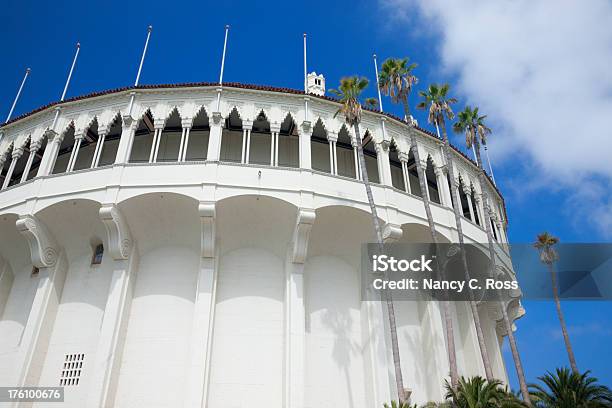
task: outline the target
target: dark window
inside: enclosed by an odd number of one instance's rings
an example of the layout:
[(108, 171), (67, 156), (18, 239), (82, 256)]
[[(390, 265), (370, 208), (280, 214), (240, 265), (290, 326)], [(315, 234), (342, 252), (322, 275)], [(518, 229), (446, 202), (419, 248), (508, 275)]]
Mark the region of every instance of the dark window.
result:
[(38, 268), (35, 266), (33, 266), (31, 274), (31, 276), (37, 276), (39, 273), (39, 268)]
[(104, 250), (103, 244), (98, 244), (95, 248), (91, 263), (93, 265), (98, 265), (102, 263), (102, 261)]

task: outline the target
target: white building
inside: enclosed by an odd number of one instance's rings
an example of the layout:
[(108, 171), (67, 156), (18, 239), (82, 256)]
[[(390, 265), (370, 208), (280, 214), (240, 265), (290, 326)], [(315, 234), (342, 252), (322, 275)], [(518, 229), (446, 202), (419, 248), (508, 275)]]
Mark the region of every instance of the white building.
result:
[[(0, 194), (0, 386), (65, 386), (65, 407), (371, 407), (378, 407), (395, 397), (392, 364), (384, 309), (380, 303), (360, 301), (360, 244), (375, 240), (365, 192), (357, 177), (353, 133), (334, 114), (339, 105), (329, 98), (286, 89), (243, 85), (190, 84), (150, 86), (104, 92), (50, 105), (14, 120), (0, 128), (0, 181), (4, 185)], [(431, 134), (382, 113), (365, 111), (361, 128), (367, 140), (367, 164), (379, 213), (388, 241), (422, 242), (430, 239), (415, 166), (426, 168), (433, 213), (442, 242), (458, 240), (440, 141)], [(404, 381), (415, 403), (443, 399), (442, 380), (448, 372), (442, 321), (437, 302), (397, 302), (396, 309)], [(464, 208), (463, 226), (467, 242), (487, 242), (481, 223), (483, 208), (475, 165), (456, 150), (454, 164)], [(469, 306), (456, 302), (454, 312), (458, 361), (460, 375), (484, 374)], [(480, 304), (480, 315), (495, 376), (507, 381), (500, 346), (504, 332), (496, 305)], [(503, 200), (491, 182), (487, 184), (497, 240), (506, 242)], [(415, 136), (422, 163), (415, 163), (410, 148), (411, 131)], [(507, 305), (512, 320), (523, 313), (517, 300)], [(511, 271), (508, 255), (500, 253), (498, 264)], [(57, 109), (60, 113), (54, 130), (51, 126)]]

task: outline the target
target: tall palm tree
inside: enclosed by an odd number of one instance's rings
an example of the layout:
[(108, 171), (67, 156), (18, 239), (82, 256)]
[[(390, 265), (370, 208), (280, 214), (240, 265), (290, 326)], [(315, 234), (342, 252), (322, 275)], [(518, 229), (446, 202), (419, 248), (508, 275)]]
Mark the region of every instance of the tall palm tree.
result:
[(562, 312), (558, 289), (556, 272), (554, 266), (554, 262), (558, 259), (558, 255), (553, 246), (559, 242), (558, 238), (553, 236), (547, 232), (537, 235), (537, 238), (533, 245), (539, 252), (541, 262), (546, 265), (550, 273), (551, 277), (553, 294), (557, 312), (561, 327), (563, 336), (571, 367), (574, 373), (579, 373), (577, 365), (569, 337), (563, 313)]
[(582, 374), (571, 371), (567, 368), (557, 368), (554, 374), (549, 372), (545, 375), (538, 378), (544, 385), (530, 384), (533, 399), (537, 408), (608, 408), (612, 406), (612, 392), (608, 387), (598, 384), (597, 378), (591, 377), (589, 371)]
[(405, 120), (408, 122), (411, 116), (408, 101), (408, 97), (414, 85), (418, 83), (418, 79), (412, 72), (416, 67), (417, 63), (409, 63), (409, 58), (388, 58), (382, 65), (378, 80), (380, 89), (388, 96), (390, 96), (394, 103), (402, 103), (404, 110)]
[(376, 109), (378, 106), (378, 100), (375, 98), (369, 97), (371, 98), (366, 98), (364, 101), (364, 107), (368, 109)]
[[(482, 198), (484, 210), (484, 224), (488, 242), (490, 268), (491, 276), (496, 276), (496, 257), (491, 226), (491, 211), (488, 197), (484, 170), (480, 153), (480, 142), (486, 142), (486, 137), (491, 131), (485, 124), (486, 115), (479, 116), (477, 108), (468, 113), (464, 110), (458, 124), (454, 130), (466, 132), (466, 143), (468, 148), (474, 145), (476, 155), (477, 165), (479, 169), (478, 177)], [(502, 317), (507, 334), (520, 387), (521, 393), (526, 404), (531, 407), (530, 397), (516, 341), (512, 327), (512, 323), (510, 322), (504, 302), (500, 298), (500, 308), (502, 313)], [(447, 158), (450, 157), (450, 150), (448, 140), (445, 132), (445, 145), (447, 148)], [(464, 118), (465, 122), (461, 123)]]
[[(363, 77), (352, 76), (341, 78), (339, 88), (330, 90), (330, 92), (339, 98), (340, 106), (335, 115), (342, 114), (347, 124), (353, 127), (355, 133), (361, 176), (365, 189), (372, 216), (375, 231), (378, 245), (381, 253), (383, 252), (383, 240), (381, 227), (373, 197), (372, 191), (368, 176), (363, 149), (359, 125), (360, 125), (362, 108), (358, 98), (368, 85), (369, 81)], [(405, 397), (401, 367), (395, 315), (393, 302), (390, 293), (386, 290), (383, 292), (387, 308), (389, 323), (396, 384), (399, 402), (404, 403)]]

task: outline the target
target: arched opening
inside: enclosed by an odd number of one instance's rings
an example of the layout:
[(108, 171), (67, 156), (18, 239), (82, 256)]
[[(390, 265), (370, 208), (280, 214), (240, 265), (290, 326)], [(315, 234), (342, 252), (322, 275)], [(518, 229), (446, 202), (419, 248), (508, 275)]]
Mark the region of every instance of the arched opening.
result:
[(179, 150), (182, 134), (182, 127), (181, 118), (177, 109), (175, 108), (169, 116), (161, 133), (159, 143), (159, 147), (155, 161), (160, 162), (174, 162), (178, 161), (179, 155)]
[(422, 197), (422, 193), (415, 161), (412, 149), (410, 149), (408, 156), (408, 160), (406, 165), (408, 177), (408, 186), (410, 190), (410, 193), (418, 197)]
[(378, 167), (377, 156), (375, 145), (372, 137), (369, 131), (366, 131), (363, 137), (363, 150), (369, 181), (373, 183), (380, 183), (380, 179), (378, 171)]
[(391, 174), (392, 186), (403, 191), (406, 191), (406, 185), (404, 181), (404, 174), (403, 167), (401, 161), (399, 157), (399, 152), (395, 140), (392, 140), (390, 144), (389, 151), (389, 158)]
[(208, 116), (204, 108), (202, 108), (195, 117), (193, 121), (192, 127), (187, 136), (185, 141), (186, 145), (184, 148), (185, 150), (185, 161), (201, 161), (206, 160), (210, 133), (209, 120)]
[(427, 181), (427, 186), (429, 191), (429, 195), (430, 201), (436, 203), (441, 204), (440, 194), (436, 176), (434, 168), (435, 168), (434, 163), (429, 155), (427, 161), (427, 166), (425, 174)]
[(253, 127), (251, 132), (249, 152), (249, 162), (255, 164), (270, 165), (272, 138), (270, 126), (270, 122), (262, 110), (253, 123)]
[(99, 128), (98, 120), (94, 119), (92, 123), (84, 133), (82, 140), (79, 147), (74, 165), (72, 170), (80, 170), (90, 168), (94, 155), (99, 137), (98, 126)]
[(62, 141), (58, 150), (58, 154), (53, 167), (51, 174), (57, 174), (65, 172), (67, 170), (68, 162), (69, 162), (74, 145), (75, 137), (74, 139), (75, 131), (74, 123), (71, 123), (68, 128), (64, 132)]
[(135, 132), (129, 160), (130, 163), (141, 163), (148, 162), (149, 160), (151, 149), (153, 143), (154, 129), (153, 117), (150, 111), (148, 109), (139, 121), (137, 128)]
[(107, 134), (101, 142), (100, 150), (98, 153), (97, 163), (93, 163), (92, 167), (111, 165), (115, 162), (122, 131), (122, 122), (121, 117), (118, 113), (110, 125)]
[[(34, 139), (35, 147), (39, 145), (40, 146), (33, 155), (32, 163), (24, 181), (32, 179), (38, 174), (39, 169), (43, 156), (47, 146), (48, 139), (46, 136), (42, 136), (41, 140), (37, 143)], [(32, 143), (30, 143), (31, 149), (32, 147)]]
[(220, 161), (235, 162), (241, 163), (242, 159), (243, 137), (243, 122), (235, 106), (225, 120), (225, 125), (222, 130)]
[(345, 125), (343, 125), (338, 133), (338, 139), (336, 143), (336, 157), (338, 174), (345, 177), (356, 178), (356, 169), (355, 171), (356, 158), (355, 151), (351, 142), (351, 137)]
[(311, 167), (315, 170), (331, 173), (331, 166), (329, 152), (329, 142), (327, 136), (327, 132), (320, 118), (319, 118), (313, 128), (311, 139)]
[(296, 124), (292, 116), (288, 113), (281, 125), (278, 137), (278, 144), (277, 163), (279, 166), (292, 167), (299, 167), (299, 137)]

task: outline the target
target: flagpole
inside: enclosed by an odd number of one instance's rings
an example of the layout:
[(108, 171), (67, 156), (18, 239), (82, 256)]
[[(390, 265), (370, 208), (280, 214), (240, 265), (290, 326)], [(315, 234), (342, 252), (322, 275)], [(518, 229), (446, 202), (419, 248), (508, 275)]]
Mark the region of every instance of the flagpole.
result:
[[(308, 95), (308, 89), (307, 58), (307, 34), (303, 32), (303, 56), (304, 78), (304, 91), (305, 95)], [(304, 113), (305, 122), (308, 122), (308, 98), (305, 96), (304, 103), (305, 115)]]
[(491, 176), (492, 182), (493, 180), (494, 185), (496, 185), (496, 181), (495, 180), (494, 175), (490, 161), (488, 153), (488, 149), (486, 144), (485, 143), (484, 148), (487, 161)]
[[(139, 66), (134, 84), (134, 89), (138, 86), (141, 73), (146, 54), (150, 37), (152, 30), (152, 25), (149, 25), (147, 29), (147, 35), (144, 47)], [(131, 114), (135, 97), (135, 93), (132, 93), (129, 104), (128, 109), (128, 116), (131, 116)]]
[[(70, 70), (61, 96), (60, 102), (64, 101), (71, 79), (77, 60), (80, 50), (80, 43), (77, 42), (76, 46), (76, 50)], [(56, 124), (59, 117), (60, 111), (61, 110), (57, 109), (51, 128), (51, 130), (55, 131)]]
[(227, 44), (229, 28), (231, 26), (227, 25), (225, 27), (225, 33), (223, 50), (222, 57), (220, 74), (219, 81), (219, 87), (217, 95), (217, 99), (216, 110), (218, 113), (220, 110), (220, 104), (221, 88), (223, 83), (224, 65), (225, 61)]
[(380, 112), (383, 112), (382, 98), (379, 83), (379, 77), (377, 65), (377, 57), (375, 53), (374, 52), (373, 56), (375, 71), (377, 87), (379, 104), (379, 108)]
[(25, 74), (22, 81), (15, 98), (7, 117), (5, 121), (5, 123), (9, 121), (11, 117), (19, 98), (25, 83), (32, 69), (28, 68), (27, 68), (25, 72)]

